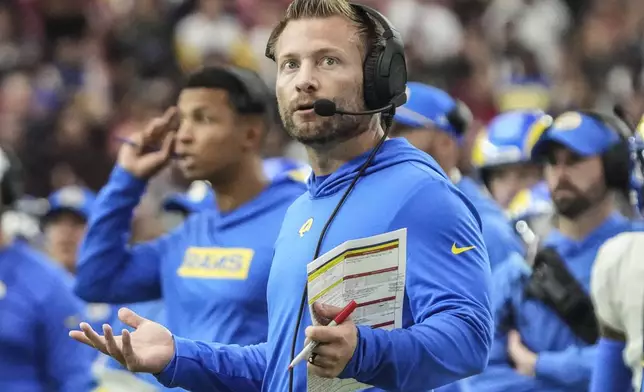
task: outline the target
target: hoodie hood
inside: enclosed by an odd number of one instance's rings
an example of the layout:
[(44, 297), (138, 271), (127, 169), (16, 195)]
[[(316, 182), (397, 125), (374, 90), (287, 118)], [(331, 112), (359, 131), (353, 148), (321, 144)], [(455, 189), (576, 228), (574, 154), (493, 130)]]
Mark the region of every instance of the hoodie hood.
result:
[[(440, 167), (430, 156), (414, 147), (404, 138), (393, 138), (385, 141), (365, 171), (364, 175), (367, 176), (395, 165), (406, 162), (414, 162), (424, 166), (428, 166), (446, 179), (448, 178), (444, 171)], [(327, 176), (317, 176), (313, 173), (308, 179), (309, 193), (312, 199), (327, 197), (339, 192), (349, 186), (362, 166), (367, 160), (373, 150), (369, 150), (341, 166), (338, 170)], [(428, 158), (431, 163), (428, 165)]]

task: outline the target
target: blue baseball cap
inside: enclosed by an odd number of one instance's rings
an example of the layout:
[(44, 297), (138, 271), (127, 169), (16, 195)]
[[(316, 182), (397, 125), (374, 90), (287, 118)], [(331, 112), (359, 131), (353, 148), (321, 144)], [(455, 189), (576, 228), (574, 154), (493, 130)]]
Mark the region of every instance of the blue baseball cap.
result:
[(552, 122), (552, 118), (539, 110), (514, 110), (497, 115), (490, 121), (485, 130), (478, 135), (472, 150), (472, 162), (475, 168), (483, 169), (510, 164), (524, 163), (530, 161), (529, 146), (540, 137), (543, 132)]
[(49, 218), (53, 215), (63, 212), (69, 212), (77, 215), (86, 220), (88, 219), (96, 197), (95, 193), (87, 188), (79, 186), (66, 186), (54, 192), (48, 197), (49, 207), (45, 215), (45, 219)]
[(445, 132), (458, 139), (462, 137), (449, 121), (447, 115), (457, 107), (457, 101), (444, 91), (432, 86), (427, 85), (417, 82), (408, 82), (406, 91), (407, 99), (406, 103), (396, 109), (394, 120), (398, 123), (407, 126), (416, 128), (435, 127)]
[(548, 147), (553, 143), (559, 144), (579, 155), (585, 157), (603, 154), (611, 147), (620, 141), (618, 134), (598, 119), (583, 113), (574, 111), (570, 111), (562, 114), (555, 119), (551, 127), (546, 130), (536, 142), (531, 150), (531, 156), (533, 159), (541, 157), (548, 151)]
[(204, 181), (194, 181), (186, 192), (179, 192), (171, 194), (163, 201), (163, 210), (168, 211), (180, 211), (189, 214), (215, 208), (215, 195), (209, 184)]

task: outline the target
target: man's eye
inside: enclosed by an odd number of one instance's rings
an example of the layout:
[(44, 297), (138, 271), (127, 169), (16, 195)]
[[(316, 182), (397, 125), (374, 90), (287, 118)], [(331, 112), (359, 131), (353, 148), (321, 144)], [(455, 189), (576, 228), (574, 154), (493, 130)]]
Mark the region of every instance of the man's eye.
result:
[(337, 60), (333, 58), (329, 57), (325, 57), (323, 60), (323, 64), (327, 66), (331, 66), (337, 64)]
[(297, 68), (297, 63), (294, 61), (289, 61), (291, 60), (287, 61), (283, 64), (283, 68), (286, 69), (293, 69)]

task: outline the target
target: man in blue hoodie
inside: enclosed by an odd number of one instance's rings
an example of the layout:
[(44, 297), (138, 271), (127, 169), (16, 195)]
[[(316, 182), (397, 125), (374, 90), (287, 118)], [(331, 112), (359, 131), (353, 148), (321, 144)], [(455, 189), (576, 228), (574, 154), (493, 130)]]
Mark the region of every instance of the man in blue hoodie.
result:
[[(498, 267), (493, 276), (494, 289), (492, 298), (497, 326), (495, 341), (488, 367), (484, 373), (469, 380), (471, 388), (478, 391), (588, 391), (596, 350), (597, 330), (592, 326), (595, 319), (588, 295), (592, 265), (599, 248), (605, 241), (619, 233), (630, 230), (631, 223), (615, 211), (614, 195), (628, 188), (629, 175), (627, 143), (613, 127), (596, 115), (583, 112), (568, 112), (557, 117), (551, 127), (547, 128), (531, 150), (532, 158), (545, 163), (545, 177), (557, 216), (556, 226), (541, 243), (541, 256), (553, 251), (562, 259), (561, 263), (570, 279), (563, 289), (559, 282), (563, 281), (561, 269), (544, 269), (542, 264), (536, 262), (535, 267), (539, 272), (532, 275), (528, 265), (521, 259), (507, 261)], [(566, 308), (575, 310), (574, 317), (570, 310), (562, 311), (561, 301), (549, 295), (545, 285), (564, 291), (566, 300), (577, 298), (575, 303), (566, 303)], [(579, 320), (591, 320), (580, 328)], [(582, 328), (592, 329), (590, 334)]]
[[(133, 370), (157, 373), (164, 385), (179, 386), (195, 391), (306, 391), (307, 371), (326, 378), (350, 378), (388, 391), (426, 391), (481, 372), (486, 365), (492, 336), (492, 322), (489, 299), (490, 269), (478, 214), (464, 195), (454, 186), (434, 160), (402, 139), (385, 140), (381, 115), (333, 115), (327, 102), (316, 106), (323, 116), (313, 110), (315, 100), (330, 99), (345, 111), (375, 110), (392, 102), (400, 105), (399, 94), (404, 94), (406, 78), (402, 40), (390, 30), (381, 32), (387, 22), (372, 10), (340, 0), (294, 0), (270, 39), (266, 53), (278, 63), (277, 92), (281, 116), (289, 133), (307, 147), (313, 173), (309, 180), (309, 190), (289, 208), (276, 243), (268, 286), (268, 337), (266, 343), (246, 347), (194, 341), (175, 336), (158, 324), (145, 320), (125, 309), (119, 315), (138, 330), (115, 339), (108, 328), (106, 337), (99, 336), (85, 324), (71, 336), (119, 358)], [(373, 236), (406, 227), (407, 265), (401, 330), (376, 329), (346, 321), (337, 326), (311, 326), (311, 316), (306, 301), (307, 263), (348, 240)], [(321, 343), (307, 362), (288, 370), (293, 354), (303, 349), (306, 337)], [(319, 318), (333, 318), (340, 309), (318, 303), (312, 307)], [(389, 67), (376, 75), (376, 64)], [(384, 58), (369, 58), (363, 69), (366, 57), (381, 53)], [(384, 52), (380, 47), (389, 36)]]
[(501, 262), (505, 260), (514, 252), (523, 253), (523, 246), (501, 209), (489, 195), (484, 193), (479, 185), (472, 179), (461, 174), (457, 167), (460, 154), (460, 147), (471, 121), (469, 111), (463, 103), (459, 102), (440, 89), (417, 82), (410, 82), (407, 86), (407, 102), (396, 111), (393, 136), (403, 136), (413, 145), (432, 156), (446, 173), (459, 190), (465, 194), (475, 207), (481, 217), (483, 228), (483, 235), (492, 269)]
[[(0, 391), (25, 391), (88, 392), (96, 386), (90, 370), (97, 353), (69, 340), (65, 335), (85, 316), (82, 304), (73, 294), (68, 276), (63, 269), (21, 240), (11, 241), (4, 233), (0, 234)], [(5, 212), (19, 197), (19, 174), (17, 170), (19, 163), (10, 155), (0, 149), (0, 205)]]
[[(122, 304), (164, 299), (169, 329), (182, 336), (225, 343), (256, 344), (267, 339), (267, 314), (266, 285), (273, 255), (273, 246), (285, 213), (290, 204), (305, 191), (305, 184), (287, 175), (275, 177), (271, 182), (265, 177), (260, 151), (267, 124), (271, 123), (272, 99), (263, 81), (254, 72), (236, 68), (207, 67), (189, 76), (178, 98), (177, 108), (170, 108), (162, 117), (152, 121), (147, 129), (133, 136), (134, 145), (124, 144), (108, 183), (99, 194), (91, 215), (87, 234), (80, 250), (75, 291), (84, 300)], [(169, 163), (173, 157), (187, 181), (206, 180), (211, 184), (216, 195), (217, 206), (193, 215), (170, 233), (150, 242), (130, 246), (128, 242), (133, 211), (144, 193), (148, 179)]]

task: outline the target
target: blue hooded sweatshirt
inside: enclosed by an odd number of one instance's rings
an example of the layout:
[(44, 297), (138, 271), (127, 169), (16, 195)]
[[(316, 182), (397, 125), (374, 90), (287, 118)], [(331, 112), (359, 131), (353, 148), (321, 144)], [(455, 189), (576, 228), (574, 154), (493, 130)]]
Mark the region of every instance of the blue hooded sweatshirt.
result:
[(0, 391), (41, 392), (51, 391), (64, 392), (88, 392), (96, 386), (91, 373), (91, 367), (96, 355), (96, 351), (69, 338), (68, 334), (70, 330), (78, 328), (79, 323), (84, 320), (83, 305), (73, 294), (66, 272), (25, 243), (18, 241), (0, 250)]
[[(486, 365), (492, 337), (492, 318), (489, 299), (490, 270), (478, 215), (468, 200), (457, 190), (432, 158), (413, 147), (402, 138), (386, 141), (330, 226), (322, 245), (322, 253), (326, 252), (348, 240), (367, 237), (403, 228), (407, 228), (407, 267), (402, 329), (389, 331), (358, 325), (358, 342), (353, 357), (339, 377), (350, 378), (390, 391), (426, 391), (481, 372)], [(268, 284), (269, 331), (267, 343), (244, 347), (192, 341), (175, 336), (176, 356), (157, 377), (166, 386), (179, 386), (194, 391), (252, 391), (283, 392), (288, 391), (290, 352), (301, 296), (306, 283), (306, 265), (312, 260), (322, 228), (370, 152), (366, 152), (345, 164), (329, 176), (309, 177), (309, 190), (294, 203), (287, 213), (275, 246), (275, 253)], [(294, 368), (295, 391), (306, 390), (306, 364)], [(303, 348), (305, 328), (311, 324), (311, 316), (305, 307), (302, 324), (297, 332), (297, 353)], [(475, 247), (465, 252), (454, 252), (454, 248)]]
[(121, 304), (154, 300), (162, 297), (166, 306), (167, 325), (172, 332), (186, 337), (224, 343), (253, 344), (265, 341), (267, 336), (267, 311), (266, 288), (273, 252), (273, 246), (285, 213), (290, 204), (305, 191), (305, 184), (294, 180), (288, 175), (278, 176), (254, 199), (228, 213), (221, 213), (215, 209), (194, 214), (175, 230), (153, 241), (133, 246), (127, 245), (134, 206), (138, 205), (147, 183), (136, 178), (120, 167), (115, 167), (108, 183), (99, 194), (90, 219), (87, 233), (80, 250), (75, 293), (87, 301)]
[[(531, 273), (526, 263), (519, 257), (504, 262), (493, 274), (493, 304), (497, 329), (488, 367), (484, 373), (466, 381), (473, 391), (500, 392), (512, 391), (517, 392), (584, 392), (588, 390), (596, 352), (596, 346), (589, 346), (576, 336), (566, 324), (548, 307), (539, 301), (524, 298), (525, 285)], [(620, 215), (614, 214), (581, 241), (576, 241), (564, 236), (554, 228), (545, 240), (543, 245), (553, 247), (559, 254), (572, 274), (586, 291), (589, 291), (590, 279), (592, 266), (599, 248), (608, 239), (620, 233), (631, 229), (631, 223)], [(507, 349), (507, 328), (499, 325), (508, 322), (520, 333), (523, 343), (532, 351), (538, 354), (535, 377), (529, 377), (518, 374), (509, 364)]]

